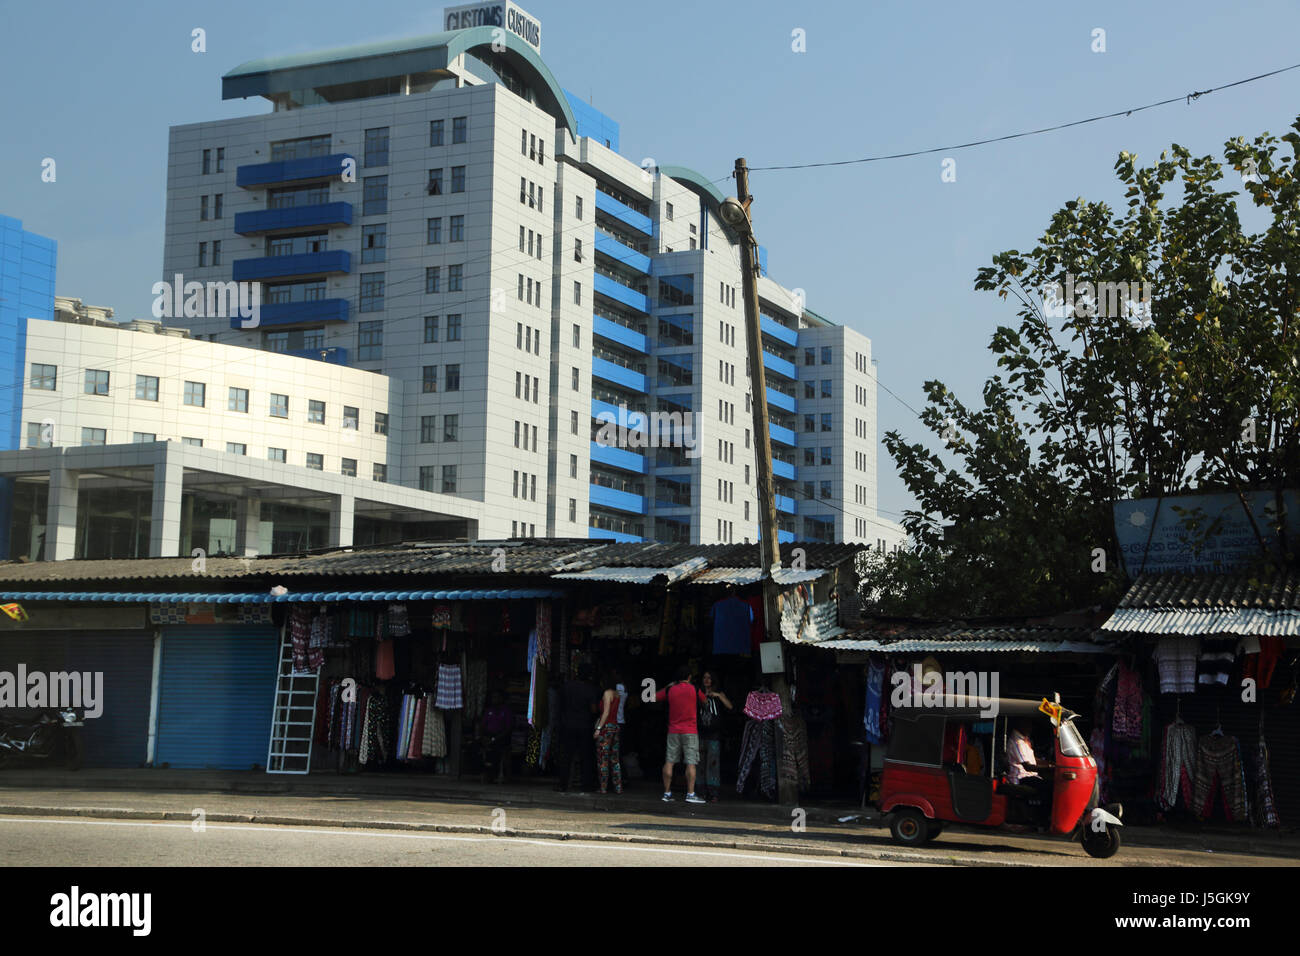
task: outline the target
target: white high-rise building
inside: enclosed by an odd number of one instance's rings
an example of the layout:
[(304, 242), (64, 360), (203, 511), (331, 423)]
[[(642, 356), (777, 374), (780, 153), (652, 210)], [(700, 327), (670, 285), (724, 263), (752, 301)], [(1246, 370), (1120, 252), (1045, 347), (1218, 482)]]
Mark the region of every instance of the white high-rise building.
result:
[[(607, 537), (709, 543), (757, 539), (753, 438), (749, 405), (739, 251), (716, 215), (723, 193), (703, 176), (678, 165), (645, 168), (619, 154), (619, 124), (562, 90), (540, 57), (541, 23), (512, 3), (486, 3), (446, 11), (448, 33), (242, 64), (223, 78), (223, 98), (261, 97), (271, 111), (171, 128), (163, 280), (262, 283), (260, 324), (200, 315), (163, 317), (220, 343), (321, 358), (393, 379), (388, 482), (432, 492), (446, 492), (472, 503), (481, 539), (513, 536)], [(901, 529), (876, 515), (877, 406), (870, 340), (803, 307), (803, 292), (759, 279), (781, 540), (901, 541)], [(692, 447), (640, 447), (636, 413), (690, 413)], [(633, 439), (610, 444), (607, 420), (633, 425)]]

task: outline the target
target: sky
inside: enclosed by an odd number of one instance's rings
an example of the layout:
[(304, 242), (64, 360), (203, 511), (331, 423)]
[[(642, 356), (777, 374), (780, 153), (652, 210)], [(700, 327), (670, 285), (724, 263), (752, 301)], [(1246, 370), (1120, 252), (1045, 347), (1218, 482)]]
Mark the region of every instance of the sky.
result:
[[(529, 0), (521, 5), (543, 23), (542, 55), (561, 85), (619, 122), (625, 157), (693, 168), (715, 180), (728, 176), (738, 155), (750, 164), (755, 227), (775, 281), (806, 291), (808, 307), (871, 338), (879, 383), (879, 429), (939, 445), (917, 419), (926, 380), (939, 379), (971, 404), (995, 366), (986, 345), (995, 326), (1014, 320), (1011, 305), (972, 288), (976, 272), (1002, 250), (1032, 248), (1054, 211), (1076, 196), (1123, 205), (1112, 167), (1122, 149), (1149, 163), (1172, 143), (1217, 156), (1229, 137), (1284, 133), (1300, 113), (1300, 70), (1126, 117), (1004, 143), (892, 161), (799, 170), (761, 170), (763, 166), (836, 161), (959, 144), (1108, 113), (1225, 84), (1299, 62), (1300, 6), (1286, 0), (1055, 3), (1031, 2), (686, 2), (630, 3), (605, 0)], [(226, 1), (221, 4), (142, 0), (87, 3), (8, 4), (0, 46), (0, 212), (59, 242), (56, 293), (113, 308), (119, 319), (150, 316), (151, 287), (161, 274), (168, 127), (266, 112), (264, 100), (221, 101), (221, 75), (247, 60), (441, 31), (441, 7), (392, 0)], [(896, 519), (913, 503), (882, 445), (878, 465), (880, 513)], [(191, 30), (206, 30), (206, 53), (191, 51)], [(56, 159), (57, 181), (41, 182), (42, 160)], [(955, 181), (943, 181), (944, 159), (955, 159)]]

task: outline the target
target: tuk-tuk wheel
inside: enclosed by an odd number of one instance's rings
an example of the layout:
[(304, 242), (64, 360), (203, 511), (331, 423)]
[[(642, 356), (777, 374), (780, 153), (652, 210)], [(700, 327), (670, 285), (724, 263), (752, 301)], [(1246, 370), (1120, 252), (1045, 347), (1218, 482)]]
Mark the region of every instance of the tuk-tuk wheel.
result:
[(943, 822), (939, 820), (927, 820), (927, 827), (926, 842), (932, 842), (942, 833), (944, 826)]
[(890, 824), (891, 838), (898, 844), (908, 846), (915, 846), (920, 845), (927, 841), (930, 828), (927, 819), (921, 811), (915, 808), (908, 807), (895, 811), (891, 816)]
[(1119, 827), (1107, 827), (1099, 832), (1089, 830), (1084, 836), (1082, 843), (1083, 848), (1092, 858), (1106, 859), (1115, 855), (1119, 850), (1121, 843)]

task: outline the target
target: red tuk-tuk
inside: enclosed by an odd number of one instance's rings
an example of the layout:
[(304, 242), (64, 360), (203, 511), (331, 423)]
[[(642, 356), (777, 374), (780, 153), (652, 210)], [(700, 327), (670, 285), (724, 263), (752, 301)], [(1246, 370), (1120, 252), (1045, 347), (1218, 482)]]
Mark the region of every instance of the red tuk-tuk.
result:
[[(901, 845), (922, 845), (938, 836), (945, 822), (994, 827), (1009, 823), (1026, 823), (1081, 841), (1083, 849), (1094, 858), (1110, 858), (1120, 849), (1121, 804), (1100, 806), (1096, 764), (1074, 722), (1078, 715), (1048, 700), (995, 699), (986, 706), (912, 706), (893, 709), (891, 732), (882, 775), (879, 809), (887, 815), (893, 840)], [(1039, 765), (1047, 782), (1035, 787), (1011, 783), (997, 769), (1004, 760), (1009, 722), (1030, 717), (1051, 725), (1055, 757), (1050, 765)], [(979, 753), (989, 755), (981, 767)]]

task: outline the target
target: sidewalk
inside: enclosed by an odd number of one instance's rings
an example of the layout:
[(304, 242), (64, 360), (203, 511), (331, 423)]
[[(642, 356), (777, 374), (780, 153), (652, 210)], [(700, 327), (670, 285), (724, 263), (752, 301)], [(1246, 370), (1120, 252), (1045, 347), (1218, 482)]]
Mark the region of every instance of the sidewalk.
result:
[[(649, 816), (676, 819), (684, 825), (726, 823), (729, 829), (749, 822), (765, 830), (790, 827), (793, 809), (732, 796), (717, 804), (687, 805), (678, 792), (673, 803), (664, 803), (654, 781), (635, 781), (624, 795), (557, 792), (548, 779), (516, 780), (507, 785), (484, 785), (474, 777), (459, 780), (425, 774), (401, 773), (278, 775), (261, 772), (142, 769), (122, 770), (91, 769), (72, 772), (55, 769), (7, 769), (0, 772), (0, 812), (14, 812), (31, 804), (22, 791), (166, 793), (203, 793), (296, 798), (297, 811), (285, 821), (307, 822), (313, 797), (325, 807), (340, 799), (371, 804), (390, 803), (408, 808), (429, 801), (584, 814), (612, 814), (621, 819)], [(1162, 827), (1125, 827), (1125, 846), (1269, 857), (1300, 860), (1300, 833), (1218, 828)], [(887, 839), (881, 815), (873, 808), (861, 809), (851, 802), (820, 801), (815, 805), (802, 805), (808, 826), (869, 833), (874, 837)], [(978, 835), (979, 828), (950, 828)], [(999, 839), (1007, 839), (1009, 831), (999, 831)], [(1048, 838), (1025, 835), (1028, 840)]]

